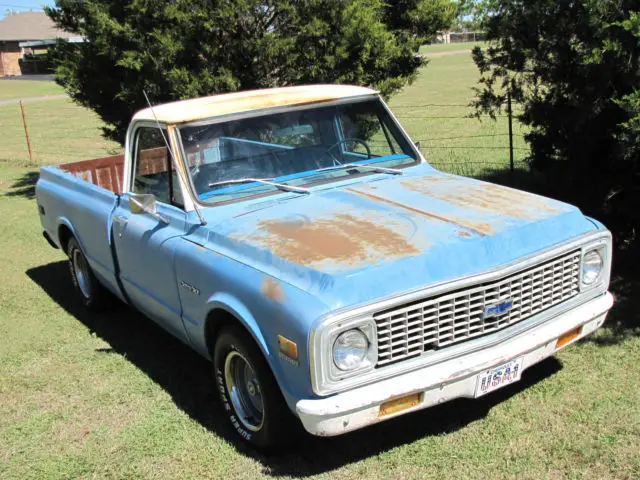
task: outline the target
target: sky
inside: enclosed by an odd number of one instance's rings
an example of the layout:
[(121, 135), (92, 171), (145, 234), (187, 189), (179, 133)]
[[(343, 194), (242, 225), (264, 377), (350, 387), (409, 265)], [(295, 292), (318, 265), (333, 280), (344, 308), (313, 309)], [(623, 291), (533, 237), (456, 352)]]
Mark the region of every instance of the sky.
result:
[(37, 11), (41, 11), (44, 5), (54, 5), (55, 0), (0, 0), (0, 17), (4, 17), (4, 12), (9, 9), (20, 12), (32, 10)]

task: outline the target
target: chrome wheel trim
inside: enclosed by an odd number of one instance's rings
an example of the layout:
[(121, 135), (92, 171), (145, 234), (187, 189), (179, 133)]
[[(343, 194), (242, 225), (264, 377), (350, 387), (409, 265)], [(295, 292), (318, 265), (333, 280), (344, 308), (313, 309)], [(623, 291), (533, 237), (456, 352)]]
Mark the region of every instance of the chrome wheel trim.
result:
[(235, 412), (238, 419), (246, 429), (253, 431), (257, 431), (262, 428), (264, 421), (264, 405), (261, 387), (254, 370), (248, 361), (238, 351), (231, 351), (227, 356), (225, 360), (224, 370), (225, 376), (225, 385)]
[(72, 254), (72, 263), (78, 287), (85, 298), (89, 299), (91, 295), (89, 277), (89, 268), (85, 259), (81, 251), (76, 248)]

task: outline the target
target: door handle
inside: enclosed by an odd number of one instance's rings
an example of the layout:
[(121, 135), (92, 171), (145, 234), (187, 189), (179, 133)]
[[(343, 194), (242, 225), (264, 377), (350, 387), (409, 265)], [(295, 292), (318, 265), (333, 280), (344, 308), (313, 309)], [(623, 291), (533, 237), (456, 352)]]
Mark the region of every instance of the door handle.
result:
[(128, 218), (124, 216), (114, 216), (112, 220), (113, 222), (114, 223), (120, 225), (120, 226), (118, 234), (118, 238), (122, 238), (124, 232), (128, 223)]
[(116, 223), (117, 223), (122, 226), (126, 226), (128, 222), (128, 218), (124, 216), (117, 216), (113, 217), (113, 222)]

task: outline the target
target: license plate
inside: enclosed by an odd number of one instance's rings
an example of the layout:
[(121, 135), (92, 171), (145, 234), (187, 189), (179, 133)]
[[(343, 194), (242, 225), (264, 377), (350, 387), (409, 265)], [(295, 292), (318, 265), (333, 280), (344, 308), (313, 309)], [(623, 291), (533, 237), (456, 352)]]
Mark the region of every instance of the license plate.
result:
[(478, 375), (475, 393), (475, 397), (477, 398), (507, 385), (517, 382), (521, 376), (523, 357), (519, 357), (508, 362), (490, 369)]

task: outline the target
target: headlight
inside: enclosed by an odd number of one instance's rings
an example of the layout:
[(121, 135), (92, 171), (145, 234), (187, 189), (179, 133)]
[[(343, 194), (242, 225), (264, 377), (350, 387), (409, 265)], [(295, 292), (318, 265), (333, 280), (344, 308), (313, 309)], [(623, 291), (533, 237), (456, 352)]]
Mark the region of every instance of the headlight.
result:
[(341, 370), (346, 371), (350, 371), (359, 367), (365, 359), (369, 348), (369, 342), (365, 334), (360, 329), (351, 329), (340, 334), (336, 339), (333, 346), (333, 360), (336, 366)]
[(584, 285), (591, 285), (595, 283), (598, 278), (599, 278), (603, 268), (603, 258), (598, 250), (592, 250), (584, 255), (582, 265), (582, 281)]

